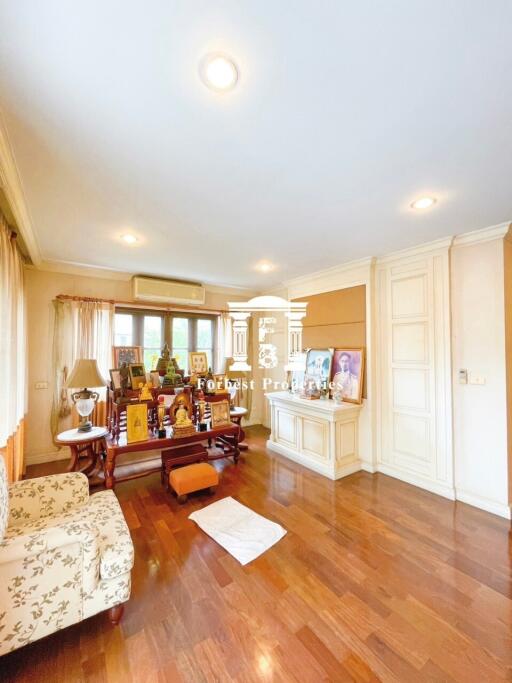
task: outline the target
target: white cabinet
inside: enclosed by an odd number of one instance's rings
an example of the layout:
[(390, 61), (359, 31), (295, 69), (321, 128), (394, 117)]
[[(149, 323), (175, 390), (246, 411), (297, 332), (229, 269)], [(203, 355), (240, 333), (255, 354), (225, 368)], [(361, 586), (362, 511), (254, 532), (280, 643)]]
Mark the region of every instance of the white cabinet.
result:
[(273, 392), (265, 394), (270, 404), (271, 424), (271, 434), (266, 447), (332, 479), (337, 479), (362, 469), (358, 452), (358, 422), (361, 406), (347, 403), (338, 406), (331, 399), (310, 401), (295, 397), (286, 392)]

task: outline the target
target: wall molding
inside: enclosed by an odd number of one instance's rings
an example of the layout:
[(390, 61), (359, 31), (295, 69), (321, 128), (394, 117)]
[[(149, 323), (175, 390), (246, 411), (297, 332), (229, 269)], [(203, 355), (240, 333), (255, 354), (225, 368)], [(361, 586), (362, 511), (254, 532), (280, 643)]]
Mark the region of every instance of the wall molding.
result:
[(508, 222), (505, 222), (497, 225), (460, 234), (455, 236), (453, 242), (453, 246), (466, 246), (491, 241), (497, 239), (505, 238), (507, 234), (512, 228), (512, 223)]
[(444, 485), (427, 478), (399, 469), (381, 462), (378, 465), (376, 471), (422, 489), (451, 500), (455, 500), (455, 489), (448, 485)]
[(32, 262), (37, 265), (43, 260), (25, 197), (21, 178), (7, 134), (6, 128), (0, 116), (0, 185), (4, 191), (6, 198), (15, 220), (17, 226)]
[(441, 251), (445, 251), (450, 248), (453, 242), (453, 236), (439, 239), (408, 248), (389, 253), (376, 259), (376, 263), (377, 267), (388, 264), (393, 261), (413, 258), (418, 256), (429, 255), (433, 252)]
[[(41, 271), (95, 278), (100, 278), (128, 282), (136, 273), (111, 269), (74, 262), (61, 261), (57, 260), (43, 260), (37, 266), (28, 264), (26, 268), (33, 270), (41, 270)], [(243, 295), (250, 298), (259, 294), (259, 292), (253, 289), (242, 287), (201, 283), (207, 292), (231, 295)]]
[(511, 509), (508, 505), (482, 497), (478, 495), (456, 488), (456, 500), (474, 507), (507, 519), (511, 519)]
[(288, 297), (292, 299), (305, 296), (309, 296), (365, 284), (369, 281), (371, 270), (376, 258), (370, 257), (345, 263), (340, 265), (288, 280), (283, 283), (288, 292)]

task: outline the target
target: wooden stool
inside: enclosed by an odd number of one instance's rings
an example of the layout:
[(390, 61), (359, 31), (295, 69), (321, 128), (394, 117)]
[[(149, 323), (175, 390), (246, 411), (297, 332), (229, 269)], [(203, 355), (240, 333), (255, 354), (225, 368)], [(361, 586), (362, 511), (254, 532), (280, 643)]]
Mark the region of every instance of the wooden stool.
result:
[(177, 494), (177, 499), (180, 504), (186, 502), (188, 493), (208, 488), (212, 494), (218, 484), (218, 474), (216, 470), (212, 465), (203, 462), (194, 464), (171, 470), (169, 474), (169, 483), (171, 487)]

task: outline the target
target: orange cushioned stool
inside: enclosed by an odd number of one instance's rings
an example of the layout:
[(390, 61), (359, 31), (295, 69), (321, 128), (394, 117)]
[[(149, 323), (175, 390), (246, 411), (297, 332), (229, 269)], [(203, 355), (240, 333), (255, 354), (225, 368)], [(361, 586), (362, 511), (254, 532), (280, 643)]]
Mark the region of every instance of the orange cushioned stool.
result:
[(169, 483), (172, 488), (177, 494), (179, 503), (184, 503), (187, 499), (187, 494), (203, 489), (210, 488), (210, 492), (213, 492), (218, 483), (219, 478), (216, 469), (210, 464), (204, 462), (202, 463), (197, 463), (171, 470), (169, 474)]

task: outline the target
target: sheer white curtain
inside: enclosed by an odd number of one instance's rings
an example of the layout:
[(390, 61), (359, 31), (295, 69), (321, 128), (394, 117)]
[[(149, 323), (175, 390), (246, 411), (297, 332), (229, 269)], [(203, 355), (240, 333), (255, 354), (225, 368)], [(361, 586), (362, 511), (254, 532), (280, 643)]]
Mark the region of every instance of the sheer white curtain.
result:
[[(112, 349), (114, 337), (114, 323), (115, 307), (113, 302), (85, 299), (63, 299), (54, 300), (54, 320), (53, 361), (54, 391), (51, 416), (51, 428), (53, 436), (70, 424), (69, 416), (72, 412), (69, 391), (65, 389), (65, 382), (77, 359), (84, 358), (96, 359), (101, 373), (107, 383), (109, 376), (109, 370), (112, 366)], [(104, 408), (105, 388), (100, 392), (100, 401), (97, 407), (95, 418), (97, 424), (104, 424), (105, 412)]]
[(27, 377), (26, 312), (24, 283), (23, 260), (17, 247), (15, 237), (0, 213), (0, 451), (6, 461), (8, 475), (10, 480), (20, 479), (23, 472), (23, 421), (27, 408)]
[(232, 355), (232, 319), (227, 312), (222, 312), (219, 316), (217, 323), (216, 357), (215, 362), (215, 373), (222, 374), (226, 372), (226, 358), (230, 358)]

